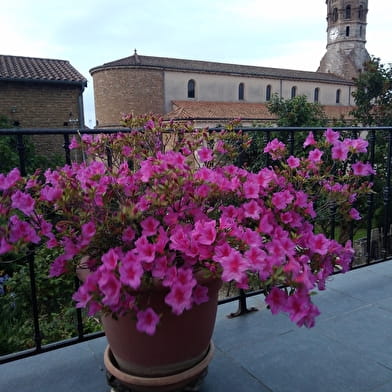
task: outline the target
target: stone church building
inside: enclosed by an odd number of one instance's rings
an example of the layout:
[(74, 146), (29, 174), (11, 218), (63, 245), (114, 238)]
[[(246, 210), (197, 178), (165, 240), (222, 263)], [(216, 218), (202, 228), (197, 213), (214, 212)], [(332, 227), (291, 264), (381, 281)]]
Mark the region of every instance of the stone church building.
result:
[(93, 78), (96, 116), (98, 127), (118, 126), (122, 113), (143, 114), (149, 112), (163, 115), (167, 118), (179, 120), (194, 119), (197, 124), (214, 126), (229, 121), (234, 118), (241, 118), (244, 124), (271, 121), (275, 117), (268, 112), (267, 105), (274, 93), (285, 100), (300, 95), (305, 95), (309, 102), (319, 102), (323, 107), (329, 119), (348, 118), (354, 104), (352, 94), (354, 87), (353, 79), (361, 71), (364, 62), (370, 59), (365, 47), (368, 4), (368, 0), (327, 0), (327, 42), (326, 51), (316, 72), (221, 63), (157, 57), (139, 55), (136, 51), (132, 56), (117, 60), (92, 68), (90, 72)]

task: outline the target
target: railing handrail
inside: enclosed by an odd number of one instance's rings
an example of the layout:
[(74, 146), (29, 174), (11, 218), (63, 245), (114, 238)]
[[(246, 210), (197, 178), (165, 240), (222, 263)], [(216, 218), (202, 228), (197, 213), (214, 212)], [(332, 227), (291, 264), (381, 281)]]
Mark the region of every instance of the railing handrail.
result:
[[(348, 126), (338, 127), (331, 126), (327, 127), (235, 127), (234, 131), (253, 132), (265, 132), (267, 139), (272, 132), (290, 132), (289, 141), (294, 145), (294, 133), (314, 131), (315, 132), (322, 132), (331, 128), (335, 131), (352, 131), (354, 134), (366, 131), (370, 133), (369, 143), (374, 147), (376, 143), (375, 136), (377, 132), (386, 131), (388, 132), (386, 140), (387, 146), (387, 178), (384, 185), (384, 191), (383, 200), (387, 210), (391, 208), (392, 191), (391, 187), (392, 155), (392, 126), (374, 126), (370, 127), (358, 126)], [(20, 136), (29, 135), (63, 135), (66, 159), (69, 159), (69, 135), (100, 134), (104, 133), (108, 134), (112, 134), (120, 132), (124, 133), (131, 132), (130, 128), (123, 127), (113, 128), (97, 128), (93, 129), (85, 128), (16, 128), (0, 129), (0, 136), (16, 135), (20, 141), (17, 148), (20, 154), (23, 152), (23, 138)], [(83, 334), (83, 331), (79, 336), (60, 342), (56, 342), (41, 346), (39, 341), (36, 347), (22, 352), (0, 356), (0, 364), (32, 355), (52, 350), (58, 347), (64, 347), (68, 345), (91, 339), (96, 336), (102, 336), (103, 333)], [(239, 305), (238, 314), (247, 313), (245, 297), (254, 295), (260, 291), (245, 293), (242, 289), (239, 295), (221, 300), (220, 303), (226, 303), (230, 301), (238, 301)], [(372, 228), (367, 222), (366, 251), (370, 252), (370, 243), (371, 237), (370, 232)], [(391, 223), (390, 217), (385, 216), (384, 237), (383, 249), (386, 250), (386, 232), (387, 224)], [(371, 264), (377, 263), (388, 259), (390, 255), (382, 253), (382, 257), (372, 259)], [(228, 127), (210, 127), (208, 131), (222, 131)], [(374, 200), (369, 198), (369, 209), (374, 207)], [(356, 267), (359, 268), (370, 264), (370, 259), (368, 254), (367, 264)], [(371, 154), (374, 160), (374, 150)]]

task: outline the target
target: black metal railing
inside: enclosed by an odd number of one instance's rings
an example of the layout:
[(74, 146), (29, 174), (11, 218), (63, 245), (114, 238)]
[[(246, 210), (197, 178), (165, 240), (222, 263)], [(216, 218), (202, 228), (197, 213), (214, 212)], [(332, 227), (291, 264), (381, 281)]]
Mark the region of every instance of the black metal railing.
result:
[[(366, 202), (367, 212), (365, 218), (366, 225), (365, 236), (356, 241), (357, 252), (360, 256), (352, 268), (354, 269), (388, 260), (392, 257), (391, 206), (392, 193), (391, 188), (392, 162), (392, 127), (335, 127), (334, 130), (346, 132), (355, 137), (361, 134), (366, 135), (369, 144), (368, 151), (368, 161), (380, 171), (381, 175), (376, 175), (380, 191), (369, 195)], [(39, 314), (39, 299), (37, 295), (35, 276), (36, 267), (34, 253), (30, 253), (27, 257), (29, 273), (32, 310), (31, 308), (35, 347), (27, 350), (6, 355), (0, 356), (0, 363), (4, 363), (99, 337), (103, 336), (103, 332), (84, 333), (83, 318), (80, 309), (76, 310), (76, 337), (57, 342), (43, 345)], [(70, 147), (70, 136), (75, 135), (123, 132), (129, 132), (128, 128), (83, 130), (55, 128), (51, 129), (0, 129), (0, 136), (12, 136), (16, 138), (16, 147), (19, 158), (19, 167), (22, 175), (26, 175), (26, 151), (25, 136), (61, 135), (64, 152), (64, 162), (70, 164), (72, 160)], [(294, 154), (300, 139), (304, 137), (304, 132), (312, 131), (316, 134), (324, 132), (327, 128), (295, 128), (291, 127), (279, 128), (274, 127), (268, 128), (259, 127), (255, 128), (242, 128), (242, 132), (251, 132), (257, 135), (262, 135), (260, 139), (265, 146), (277, 134), (283, 134), (290, 153)], [(229, 316), (234, 317), (248, 312), (255, 309), (248, 309), (246, 299), (261, 292), (257, 291), (247, 292), (240, 290), (237, 295), (221, 299), (219, 304), (238, 301), (238, 310)], [(374, 215), (378, 208), (383, 211), (380, 223), (375, 226)], [(329, 233), (334, 235), (337, 223), (332, 214)], [(264, 164), (268, 166), (272, 163), (267, 155), (260, 148), (260, 154), (264, 154)], [(210, 130), (219, 131), (223, 128), (214, 128)], [(353, 229), (350, 234), (353, 240)], [(376, 181), (374, 175), (371, 180)]]

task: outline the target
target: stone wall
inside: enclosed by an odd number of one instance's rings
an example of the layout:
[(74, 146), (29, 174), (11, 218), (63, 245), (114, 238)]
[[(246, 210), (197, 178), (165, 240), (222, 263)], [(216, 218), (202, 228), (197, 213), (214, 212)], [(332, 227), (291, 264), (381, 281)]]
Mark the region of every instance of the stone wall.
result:
[(158, 114), (164, 114), (164, 95), (163, 70), (120, 68), (112, 68), (114, 69), (100, 70), (93, 73), (94, 93), (97, 126), (102, 127), (119, 126), (122, 114), (134, 113), (136, 115), (151, 112)]
[(15, 82), (0, 82), (0, 114), (4, 115), (10, 119), (12, 123), (17, 122), (20, 127), (27, 128), (63, 127), (65, 122), (68, 122), (70, 117), (77, 118), (79, 109), (78, 106), (78, 98), (80, 94), (80, 87), (78, 86), (55, 84)]

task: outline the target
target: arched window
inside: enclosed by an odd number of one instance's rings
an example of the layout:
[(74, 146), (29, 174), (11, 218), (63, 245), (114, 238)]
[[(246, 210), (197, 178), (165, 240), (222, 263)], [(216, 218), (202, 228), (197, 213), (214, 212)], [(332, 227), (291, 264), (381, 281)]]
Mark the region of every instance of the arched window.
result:
[(358, 16), (359, 20), (362, 20), (364, 16), (363, 7), (363, 5), (360, 5), (359, 8), (358, 12)]
[(270, 101), (271, 100), (271, 96), (272, 90), (271, 85), (267, 85), (266, 88), (266, 101)]
[(359, 35), (361, 38), (363, 35), (363, 26), (360, 26)]
[(240, 83), (238, 89), (238, 99), (240, 100), (244, 100), (244, 83)]
[(192, 79), (188, 81), (188, 90), (187, 97), (190, 98), (195, 98), (195, 81)]
[(340, 103), (341, 97), (341, 91), (339, 88), (336, 92), (336, 102), (337, 104)]
[(296, 96), (297, 92), (297, 87), (295, 86), (293, 86), (291, 90), (291, 98), (294, 98)]
[(351, 19), (351, 5), (347, 5), (345, 9), (345, 19)]
[(333, 10), (333, 22), (337, 22), (338, 20), (338, 10), (339, 9), (335, 8)]
[(314, 102), (317, 102), (315, 103), (319, 102), (319, 93), (320, 89), (319, 88), (315, 88), (314, 93)]
[(349, 37), (350, 35), (350, 28), (348, 25), (346, 28), (346, 37)]

